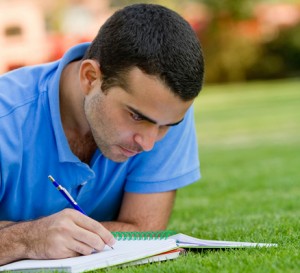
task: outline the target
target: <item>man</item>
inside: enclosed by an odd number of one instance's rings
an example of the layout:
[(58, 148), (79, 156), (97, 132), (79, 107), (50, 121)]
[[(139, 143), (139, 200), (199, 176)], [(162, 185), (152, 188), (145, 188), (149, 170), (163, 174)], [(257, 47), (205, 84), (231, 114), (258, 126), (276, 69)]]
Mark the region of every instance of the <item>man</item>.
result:
[[(42, 65), (22, 68), (3, 75), (0, 80), (0, 264), (26, 258), (42, 259), (49, 258), (53, 259), (89, 254), (94, 250), (101, 251), (105, 244), (112, 246), (115, 240), (109, 231), (158, 230), (166, 228), (173, 205), (176, 189), (196, 181), (200, 177), (197, 146), (194, 125), (192, 104), (201, 89), (203, 77), (203, 59), (199, 43), (189, 24), (173, 11), (157, 5), (138, 4), (127, 7), (115, 13), (102, 27), (92, 44), (81, 44), (69, 50), (60, 61)], [(65, 187), (88, 216), (70, 208), (67, 200), (60, 195), (47, 178), (50, 174)]]

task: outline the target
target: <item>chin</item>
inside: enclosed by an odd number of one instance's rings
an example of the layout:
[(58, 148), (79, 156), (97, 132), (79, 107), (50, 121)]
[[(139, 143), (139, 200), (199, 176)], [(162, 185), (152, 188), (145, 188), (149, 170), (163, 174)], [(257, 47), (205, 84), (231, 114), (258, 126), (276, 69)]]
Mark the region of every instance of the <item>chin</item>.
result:
[(119, 158), (117, 159), (110, 159), (113, 161), (117, 163), (123, 163), (127, 161), (129, 159), (127, 158), (123, 159), (125, 158), (121, 159)]
[(109, 152), (103, 152), (101, 151), (104, 156), (112, 161), (116, 162), (117, 163), (121, 163), (127, 161), (129, 158), (121, 154), (116, 154)]
[(113, 157), (106, 157), (113, 161), (117, 163), (121, 163), (125, 162), (130, 158), (122, 156), (116, 157), (117, 156)]

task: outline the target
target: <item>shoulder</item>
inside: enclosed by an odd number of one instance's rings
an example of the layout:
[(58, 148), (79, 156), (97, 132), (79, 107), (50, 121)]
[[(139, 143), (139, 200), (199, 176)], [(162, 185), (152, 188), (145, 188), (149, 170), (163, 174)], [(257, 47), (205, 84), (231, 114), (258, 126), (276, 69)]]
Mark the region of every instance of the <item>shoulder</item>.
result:
[(24, 68), (17, 69), (0, 76), (0, 118), (15, 109), (25, 104), (38, 98), (40, 94), (47, 90), (49, 82), (55, 75), (58, 80), (64, 66), (73, 60), (82, 58), (90, 43), (84, 43), (73, 47), (66, 52), (62, 59), (57, 61), (39, 65), (23, 67)]
[(46, 88), (46, 84), (47, 80), (53, 69), (54, 63), (50, 63), (46, 65), (31, 66), (18, 69), (5, 74), (0, 77), (0, 118), (7, 115), (16, 109), (36, 99)]

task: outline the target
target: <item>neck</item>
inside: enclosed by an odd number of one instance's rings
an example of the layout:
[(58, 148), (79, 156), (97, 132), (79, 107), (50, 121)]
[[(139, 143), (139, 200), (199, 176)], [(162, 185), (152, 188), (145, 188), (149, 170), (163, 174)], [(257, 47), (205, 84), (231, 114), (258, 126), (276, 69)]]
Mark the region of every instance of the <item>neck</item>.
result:
[(62, 73), (60, 83), (60, 111), (62, 123), (65, 133), (72, 132), (77, 134), (83, 136), (89, 133), (90, 129), (85, 116), (84, 109), (84, 97), (83, 93), (80, 88), (79, 73), (80, 61), (76, 61), (69, 64), (65, 67)]
[(96, 145), (92, 136), (89, 125), (86, 119), (84, 111), (84, 96), (80, 86), (79, 76), (80, 60), (69, 64), (65, 67), (62, 73), (60, 83), (60, 110), (62, 125), (72, 152), (82, 161), (88, 164), (96, 148)]

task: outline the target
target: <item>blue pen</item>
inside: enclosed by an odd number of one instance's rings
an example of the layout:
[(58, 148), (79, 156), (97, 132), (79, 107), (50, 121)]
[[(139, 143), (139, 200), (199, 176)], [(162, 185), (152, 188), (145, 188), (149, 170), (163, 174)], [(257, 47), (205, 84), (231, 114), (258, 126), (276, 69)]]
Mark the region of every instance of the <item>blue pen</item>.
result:
[(73, 207), (76, 210), (80, 212), (85, 215), (87, 215), (80, 207), (67, 190), (55, 181), (55, 180), (50, 174), (48, 177), (49, 179), (53, 184), (67, 200)]

